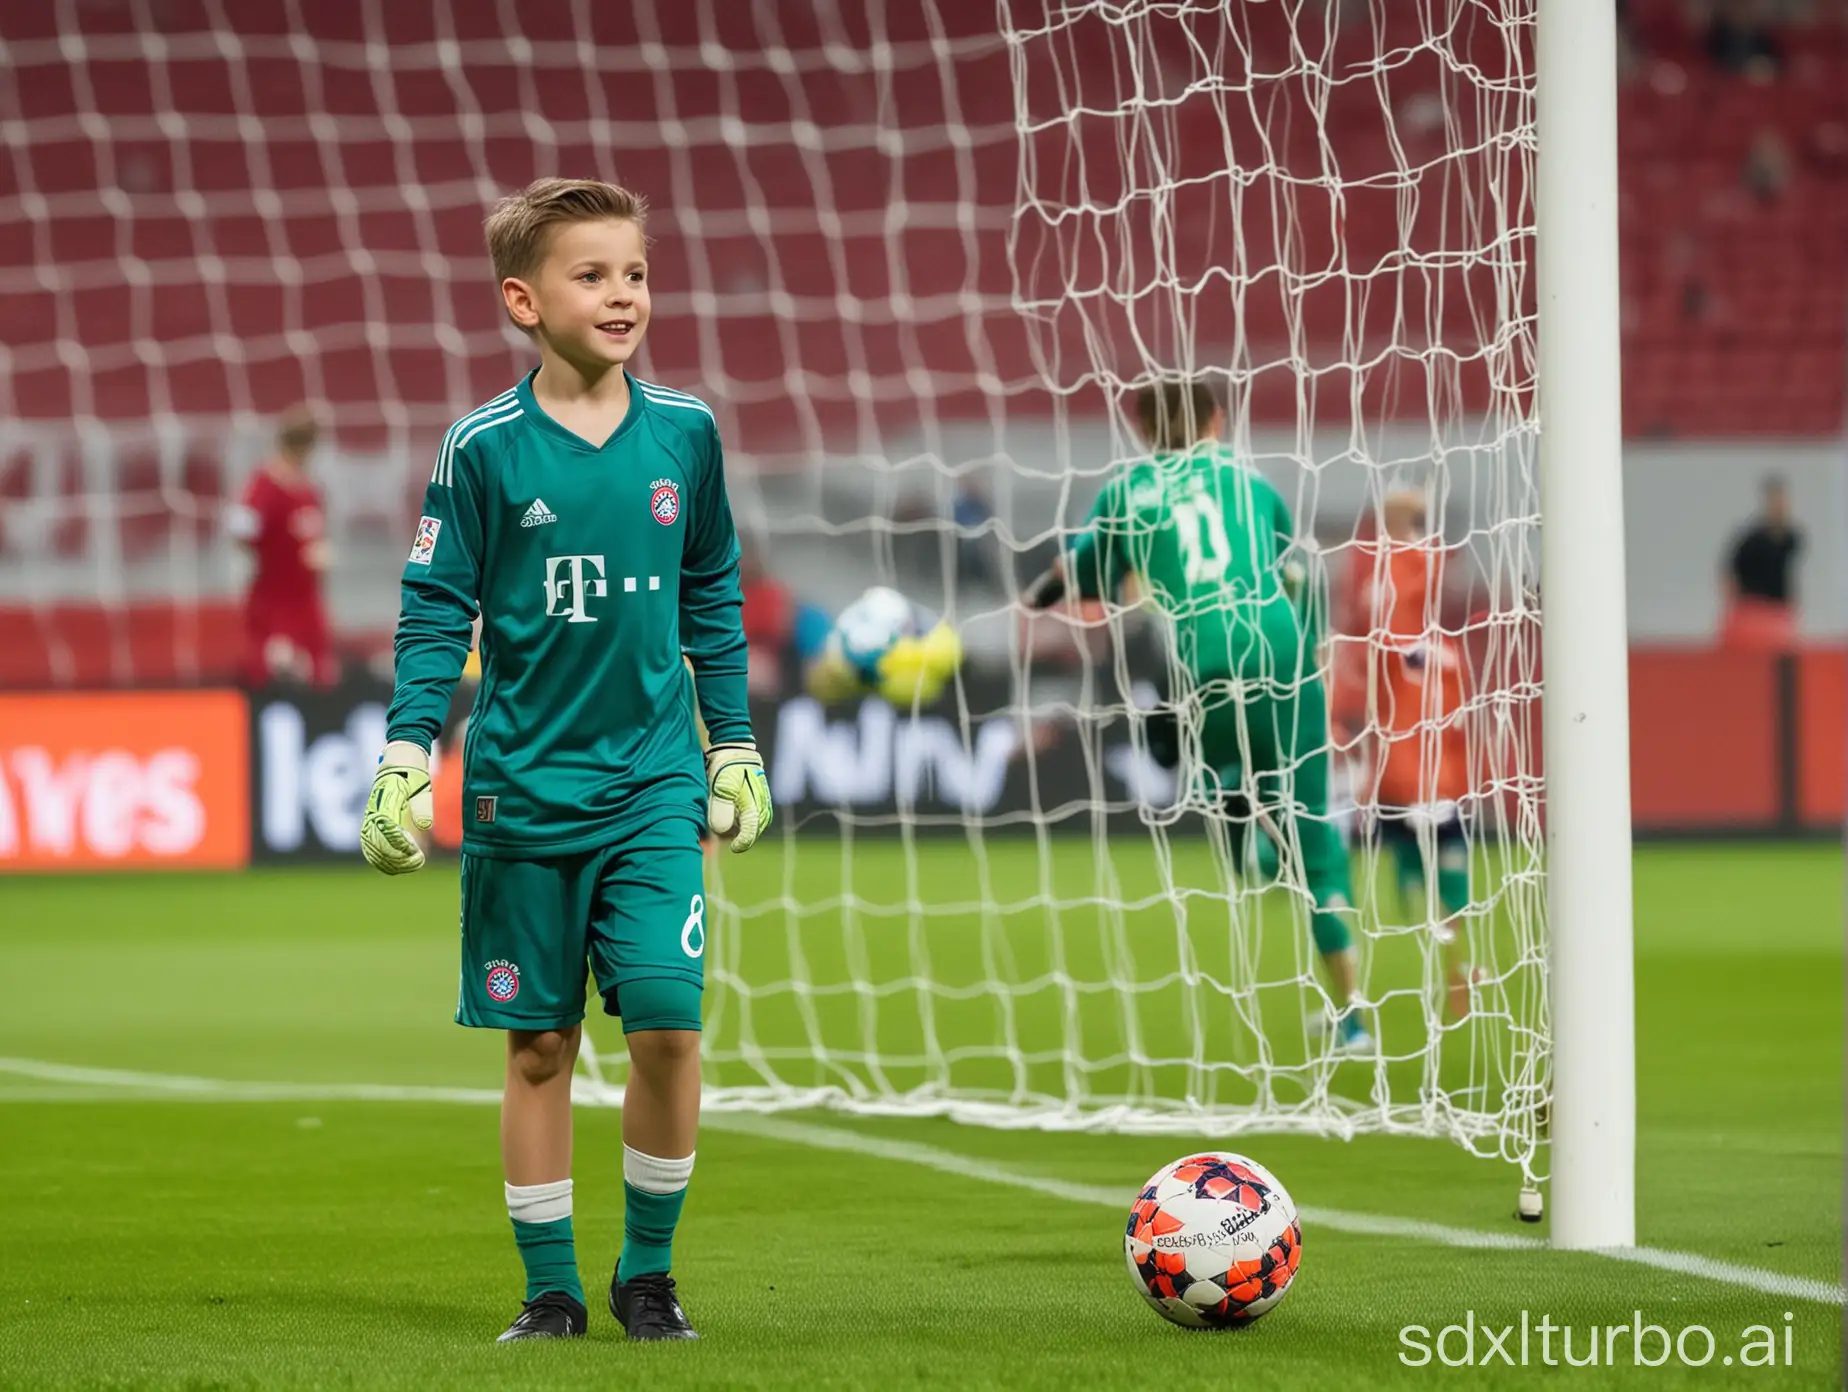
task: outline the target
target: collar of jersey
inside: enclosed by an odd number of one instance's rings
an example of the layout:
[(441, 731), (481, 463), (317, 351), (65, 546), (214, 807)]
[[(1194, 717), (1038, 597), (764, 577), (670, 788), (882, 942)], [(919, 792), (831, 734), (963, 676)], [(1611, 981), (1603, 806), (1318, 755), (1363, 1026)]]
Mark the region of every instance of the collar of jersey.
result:
[(634, 378), (623, 369), (630, 391), (629, 407), (621, 424), (599, 447), (552, 419), (538, 403), (531, 387), (539, 368), (534, 368), (520, 380), (516, 387), (516, 397), (526, 416), (544, 432), (584, 452), (595, 454), (606, 452), (635, 426), (645, 410), (645, 399)]

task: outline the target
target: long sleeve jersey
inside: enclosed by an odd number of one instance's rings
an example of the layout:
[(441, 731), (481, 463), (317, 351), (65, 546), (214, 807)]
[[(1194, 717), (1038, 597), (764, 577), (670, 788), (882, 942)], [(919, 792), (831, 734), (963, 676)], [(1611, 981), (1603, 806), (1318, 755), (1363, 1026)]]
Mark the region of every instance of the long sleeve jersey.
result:
[(1100, 492), (1087, 523), (1071, 544), (1069, 564), (1078, 592), (1086, 598), (1112, 597), (1127, 574), (1139, 574), (1148, 588), (1147, 599), (1171, 626), (1176, 658), (1198, 682), (1227, 677), (1296, 681), (1314, 634), (1305, 635), (1306, 618), (1288, 595), (1284, 560), (1295, 539), (1288, 506), (1270, 482), (1216, 445), (1203, 444), (1187, 452), (1161, 455), (1135, 462), (1111, 479)]
[(463, 850), (501, 859), (560, 855), (605, 844), (634, 823), (677, 809), (702, 811), (706, 790), (687, 662), (697, 681), (697, 705), (715, 742), (749, 739), (746, 640), (742, 629), (737, 539), (724, 483), (720, 442), (711, 410), (695, 397), (631, 378), (631, 405), (622, 425), (597, 447), (547, 417), (533, 398), (532, 375), (455, 423), (439, 450), (403, 579), (388, 739), (432, 745), (467, 657), (473, 621), (479, 613), (482, 676), (464, 749)]

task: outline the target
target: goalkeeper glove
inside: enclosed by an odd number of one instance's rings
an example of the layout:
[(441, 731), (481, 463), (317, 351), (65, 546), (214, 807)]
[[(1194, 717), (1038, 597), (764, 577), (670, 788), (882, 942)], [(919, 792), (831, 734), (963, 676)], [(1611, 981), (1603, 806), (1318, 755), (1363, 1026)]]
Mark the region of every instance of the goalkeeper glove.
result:
[(709, 786), (708, 827), (721, 840), (729, 840), (734, 853), (746, 852), (769, 827), (773, 816), (769, 786), (763, 763), (753, 742), (738, 742), (717, 744), (707, 752), (706, 763)]
[(428, 830), (433, 824), (433, 801), (428, 752), (407, 741), (392, 741), (385, 746), (366, 807), (361, 830), (361, 848), (366, 862), (384, 874), (396, 875), (416, 871), (425, 864), (425, 853), (404, 827), (406, 811), (417, 827)]

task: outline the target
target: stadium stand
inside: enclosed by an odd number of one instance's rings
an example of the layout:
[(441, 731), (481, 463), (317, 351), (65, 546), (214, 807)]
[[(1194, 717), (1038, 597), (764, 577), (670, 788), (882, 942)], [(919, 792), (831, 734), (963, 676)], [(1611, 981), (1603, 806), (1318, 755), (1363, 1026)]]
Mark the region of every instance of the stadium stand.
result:
[[(0, 562), (29, 556), (30, 593), (0, 587), (0, 684), (182, 682), (223, 677), (236, 634), (206, 575), (178, 618), (128, 603), (136, 564), (185, 553), (214, 528), (233, 470), (200, 422), (257, 421), (305, 398), (328, 403), (342, 449), (426, 449), (456, 412), (502, 388), (521, 360), (479, 271), (483, 203), (540, 173), (585, 169), (648, 189), (695, 188), (695, 199), (662, 209), (658, 278), (689, 291), (650, 338), (651, 367), (669, 380), (705, 381), (765, 468), (808, 427), (868, 438), (903, 419), (926, 369), (938, 416), (980, 418), (997, 390), (1018, 416), (1043, 392), (1013, 291), (1009, 238), (1021, 164), (1005, 62), (986, 6), (967, 7), (967, 32), (930, 36), (894, 7), (889, 42), (941, 45), (956, 73), (883, 92), (849, 64), (817, 64), (789, 82), (725, 68), (725, 6), (714, 45), (695, 7), (660, 6), (657, 33), (640, 33), (632, 6), (590, 6), (591, 46), (566, 7), (524, 7), (517, 35), (487, 3), (291, 7), (170, 0), (159, 5), (9, 6), (0, 22), (12, 83), (0, 111), (10, 153), (0, 172)], [(1843, 427), (1848, 331), (1848, 28), (1836, 13), (1783, 34), (1784, 63), (1768, 83), (1715, 67), (1678, 0), (1638, 0), (1628, 18), (1637, 57), (1622, 93), (1627, 428), (1640, 436), (1833, 435)], [(1350, 187), (1318, 204), (1306, 188), (1297, 263), (1373, 265), (1400, 243), (1398, 219), (1442, 217), (1438, 204), (1405, 210), (1391, 190)], [(1389, 124), (1374, 93), (1338, 88), (1324, 95), (1346, 162), (1355, 168), (1417, 160), (1434, 67), (1411, 55)], [(1313, 183), (1318, 165), (1313, 123), (1250, 119), (1245, 128), (1171, 129), (1165, 154), (1177, 172), (1243, 149)], [(1283, 340), (1282, 295), (1253, 285), (1234, 324), (1230, 297), (1202, 297), (1201, 343)], [(1339, 283), (1299, 300), (1304, 336), (1337, 356), (1354, 307)], [(872, 119), (880, 102), (941, 139), (887, 151), (828, 135)], [(1178, 202), (1176, 263), (1215, 265), (1227, 226)], [(1250, 393), (1254, 420), (1292, 420), (1298, 385), (1280, 357)], [(1466, 279), (1432, 276), (1440, 328), (1486, 312)], [(1271, 7), (1253, 7), (1242, 40), (1253, 63), (1288, 62)], [(413, 490), (410, 478), (373, 488), (351, 524), (388, 526)], [(1363, 401), (1368, 414), (1422, 413), (1424, 385), (1409, 374)], [(795, 6), (778, 11), (790, 49), (827, 53), (826, 40)], [(56, 582), (61, 570), (98, 572), (97, 529), (109, 530), (101, 601)], [(1085, 177), (1122, 165), (1115, 131), (1100, 122)], [(1254, 262), (1274, 261), (1267, 224), (1239, 229)], [(1454, 383), (1465, 407), (1487, 397), (1481, 372)], [(1040, 341), (1072, 347), (1083, 326), (1060, 321)], [(1315, 410), (1346, 411), (1347, 391), (1333, 379)], [(1485, 27), (1469, 40), (1490, 63), (1495, 35)], [(73, 15), (85, 41), (59, 32)]]

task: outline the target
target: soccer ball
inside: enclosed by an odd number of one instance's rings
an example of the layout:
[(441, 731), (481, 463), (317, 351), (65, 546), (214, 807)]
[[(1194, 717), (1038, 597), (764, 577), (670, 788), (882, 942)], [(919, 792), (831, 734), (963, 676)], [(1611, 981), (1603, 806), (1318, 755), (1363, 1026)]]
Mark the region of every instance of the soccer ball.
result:
[(1301, 1230), (1293, 1202), (1276, 1178), (1256, 1162), (1238, 1154), (1203, 1152), (1176, 1161), (1156, 1173), (1140, 1193), (1130, 1212), (1124, 1243), (1127, 1266), (1137, 1290), (1162, 1317), (1187, 1328), (1220, 1328), (1250, 1323), (1282, 1301), (1296, 1273), (1301, 1253)]
[(875, 587), (866, 591), (837, 617), (809, 674), (810, 691), (826, 700), (843, 700), (855, 695), (876, 693), (897, 707), (936, 702), (961, 663), (961, 645), (952, 627), (894, 589)]
[(856, 672), (867, 687), (877, 686), (879, 663), (903, 639), (920, 637), (935, 622), (929, 614), (897, 591), (886, 587), (872, 587), (846, 608), (837, 618), (832, 639), (840, 655)]

